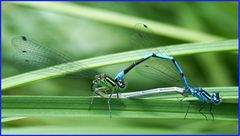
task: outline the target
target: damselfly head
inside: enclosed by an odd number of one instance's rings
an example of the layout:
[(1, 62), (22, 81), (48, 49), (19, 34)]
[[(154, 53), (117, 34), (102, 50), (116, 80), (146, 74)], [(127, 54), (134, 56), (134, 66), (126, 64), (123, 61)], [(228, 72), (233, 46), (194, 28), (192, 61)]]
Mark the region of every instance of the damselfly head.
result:
[(222, 99), (220, 97), (219, 92), (213, 92), (212, 95), (212, 102), (216, 105), (220, 104), (222, 101)]
[(117, 82), (117, 83), (121, 91), (122, 90), (126, 89), (127, 84), (126, 80), (122, 79)]

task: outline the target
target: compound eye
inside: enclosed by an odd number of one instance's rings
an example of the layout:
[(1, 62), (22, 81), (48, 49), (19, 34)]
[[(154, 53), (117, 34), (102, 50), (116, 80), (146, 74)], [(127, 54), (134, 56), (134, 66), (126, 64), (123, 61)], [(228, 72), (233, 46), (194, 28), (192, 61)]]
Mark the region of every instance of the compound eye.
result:
[(216, 101), (218, 99), (215, 97), (213, 97), (213, 100)]
[(123, 84), (121, 84), (121, 88), (125, 88), (125, 85)]
[(219, 93), (214, 92), (212, 95), (212, 98), (215, 104), (218, 105), (220, 102), (221, 104), (221, 100), (219, 96)]
[(120, 86), (123, 86), (123, 84), (121, 80), (119, 83)]
[(221, 100), (216, 99), (214, 100), (216, 104), (219, 104)]
[(121, 79), (118, 83), (118, 84), (121, 88), (125, 88), (125, 85), (123, 81)]
[(220, 98), (219, 95), (219, 93), (214, 92), (213, 95), (213, 97), (217, 98), (215, 99)]
[(219, 93), (216, 93), (216, 97), (219, 98)]

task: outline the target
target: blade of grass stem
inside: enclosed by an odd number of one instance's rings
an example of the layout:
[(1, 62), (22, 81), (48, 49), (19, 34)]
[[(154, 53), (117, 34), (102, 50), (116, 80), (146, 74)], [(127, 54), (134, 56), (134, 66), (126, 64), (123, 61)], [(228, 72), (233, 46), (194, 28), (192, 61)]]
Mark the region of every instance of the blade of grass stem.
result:
[(37, 9), (44, 10), (57, 13), (71, 15), (69, 16), (83, 17), (101, 22), (107, 23), (109, 24), (116, 25), (132, 29), (134, 29), (134, 24), (139, 23), (144, 23), (150, 26), (154, 30), (153, 33), (159, 35), (192, 42), (213, 41), (223, 39), (222, 37), (209, 34), (177, 26), (171, 25), (150, 20), (143, 18), (128, 15), (114, 12), (112, 11), (100, 9), (92, 7), (85, 6), (78, 4), (79, 5), (73, 4), (60, 2), (58, 3), (42, 2), (38, 3), (34, 2), (16, 2), (18, 3), (13, 3), (19, 5), (26, 6)]
[[(87, 59), (71, 62), (55, 66), (54, 67), (60, 70), (53, 70), (55, 71), (50, 73), (47, 71), (51, 71), (52, 67), (50, 67), (25, 73), (18, 75), (2, 79), (2, 90), (6, 90), (9, 88), (28, 83), (39, 80), (51, 78), (68, 74), (101, 67), (106, 66), (123, 63), (129, 62), (137, 60), (141, 58), (140, 56), (144, 56), (146, 52), (150, 52), (154, 49), (151, 48), (149, 49), (145, 49), (126, 52), (113, 54)], [(205, 43), (200, 43), (184, 44), (168, 46), (160, 47), (153, 50), (165, 50), (167, 49), (167, 50), (171, 53), (167, 55), (176, 56), (178, 56), (192, 54), (212, 52), (227, 51), (231, 51), (238, 50), (238, 40), (228, 40), (224, 41), (221, 41)], [(87, 66), (89, 67), (82, 67), (82, 65)], [(62, 70), (66, 68), (66, 71)]]
[[(95, 98), (92, 110), (88, 111), (89, 105), (92, 97), (74, 96), (2, 96), (2, 116), (11, 117), (15, 117), (48, 116), (72, 116), (95, 117), (109, 117), (108, 105), (107, 104), (107, 99), (103, 98)], [(186, 112), (189, 103), (188, 99), (187, 101), (179, 102), (179, 100), (149, 99), (121, 99), (125, 105), (124, 105), (117, 99), (113, 99), (111, 103), (112, 113), (113, 117), (132, 118), (183, 118)], [(238, 120), (238, 103), (228, 103), (224, 98), (228, 96), (232, 96), (234, 91), (235, 94), (239, 93), (237, 87), (221, 88), (222, 87), (216, 88), (217, 87), (208, 89), (210, 90), (220, 90), (223, 99), (223, 103), (217, 106), (214, 106), (213, 112), (216, 120)], [(201, 103), (198, 105), (192, 105), (189, 111), (188, 117), (194, 119), (205, 119), (198, 111), (199, 107)], [(209, 108), (206, 108), (202, 111), (207, 114), (209, 113)], [(230, 99), (238, 99), (238, 97), (233, 97)], [(172, 96), (173, 98), (176, 96)]]

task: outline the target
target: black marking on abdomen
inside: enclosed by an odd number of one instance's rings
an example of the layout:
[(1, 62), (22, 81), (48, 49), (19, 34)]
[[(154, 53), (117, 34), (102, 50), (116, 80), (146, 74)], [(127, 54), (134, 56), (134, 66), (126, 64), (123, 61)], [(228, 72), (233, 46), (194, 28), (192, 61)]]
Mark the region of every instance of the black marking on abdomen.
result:
[(133, 63), (128, 67), (124, 70), (124, 74), (128, 73), (133, 67), (137, 65), (146, 60), (147, 59), (144, 58), (140, 59), (137, 61)]

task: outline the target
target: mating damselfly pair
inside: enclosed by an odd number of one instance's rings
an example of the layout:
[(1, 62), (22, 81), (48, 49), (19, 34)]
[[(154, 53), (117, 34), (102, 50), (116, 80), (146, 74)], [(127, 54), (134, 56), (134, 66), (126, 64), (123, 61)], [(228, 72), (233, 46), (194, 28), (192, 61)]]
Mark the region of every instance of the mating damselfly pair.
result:
[[(99, 74), (95, 72), (88, 72), (90, 71), (83, 72), (77, 75), (78, 76), (90, 77), (89, 74), (95, 75), (92, 82), (91, 89), (93, 92), (93, 96), (89, 108), (90, 110), (94, 100), (95, 96), (107, 97), (109, 111), (111, 116), (111, 100), (114, 95), (118, 98), (124, 98), (124, 95), (118, 94), (126, 90), (126, 82), (125, 77), (131, 70), (136, 69), (137, 73), (138, 73), (147, 77), (155, 77), (160, 82), (164, 82), (164, 80), (170, 80), (170, 82), (177, 83), (183, 88), (181, 89), (175, 87), (171, 88), (163, 89), (165, 88), (154, 89), (147, 91), (134, 92), (127, 94), (125, 94), (125, 98), (130, 98), (128, 97), (143, 95), (151, 93), (154, 94), (154, 93), (169, 92), (173, 91), (177, 92), (185, 97), (191, 95), (197, 98), (203, 102), (199, 110), (200, 113), (207, 119), (205, 115), (200, 111), (208, 104), (210, 104), (210, 112), (214, 120), (214, 117), (212, 111), (212, 106), (220, 104), (222, 100), (221, 99), (218, 92), (214, 92), (210, 94), (200, 87), (194, 86), (189, 83), (182, 69), (175, 59), (174, 57), (167, 55), (169, 54), (167, 50), (154, 50), (150, 52), (146, 52), (146, 55), (140, 59), (134, 62), (129, 66), (125, 69), (117, 74), (114, 78), (105, 74)], [(43, 68), (53, 66), (51, 70), (48, 72), (54, 71), (54, 69), (67, 70), (57, 67), (53, 67), (56, 65), (67, 63), (72, 60), (59, 52), (43, 46), (28, 37), (24, 36), (20, 36), (13, 38), (12, 43), (16, 50), (15, 58), (17, 58), (21, 64), (27, 65), (33, 68)], [(150, 44), (152, 44), (148, 36), (150, 30), (147, 25), (143, 24), (136, 24), (137, 32), (133, 38), (137, 39), (135, 45), (141, 45), (146, 47)], [(190, 102), (185, 115), (184, 119), (186, 118), (190, 105), (194, 103)], [(85, 65), (82, 65), (82, 67), (89, 67)], [(152, 59), (155, 59), (155, 62), (152, 62)]]

